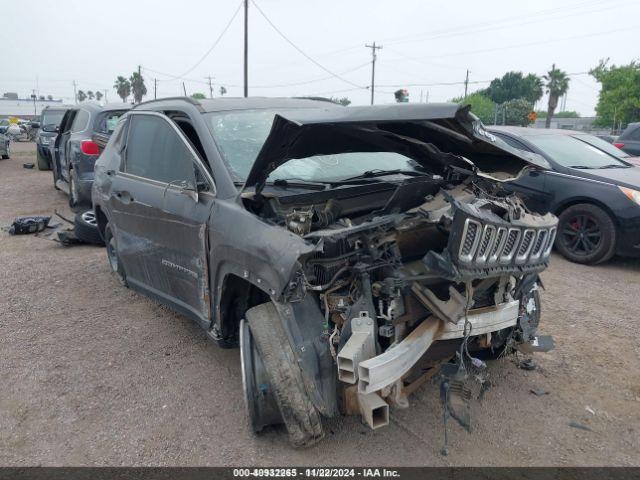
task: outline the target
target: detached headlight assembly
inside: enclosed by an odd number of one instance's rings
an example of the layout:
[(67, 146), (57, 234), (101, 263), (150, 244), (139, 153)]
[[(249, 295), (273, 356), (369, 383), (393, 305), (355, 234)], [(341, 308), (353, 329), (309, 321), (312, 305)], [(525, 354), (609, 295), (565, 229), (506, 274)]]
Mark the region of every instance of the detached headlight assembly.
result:
[(620, 186), (617, 187), (632, 201), (638, 205), (640, 205), (640, 191), (635, 190)]

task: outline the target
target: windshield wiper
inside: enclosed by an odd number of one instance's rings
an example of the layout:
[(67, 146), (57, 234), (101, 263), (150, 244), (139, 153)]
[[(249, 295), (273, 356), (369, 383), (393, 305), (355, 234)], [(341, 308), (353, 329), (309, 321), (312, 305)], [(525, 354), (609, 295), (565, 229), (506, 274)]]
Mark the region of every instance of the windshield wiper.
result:
[(301, 179), (294, 178), (290, 179), (277, 179), (273, 181), (267, 183), (274, 186), (284, 188), (303, 188), (317, 190), (325, 190), (330, 183), (331, 182), (315, 181), (309, 181)]
[(569, 166), (569, 168), (580, 169), (594, 169), (594, 167), (591, 167), (583, 165), (571, 165), (573, 166)]
[(616, 164), (607, 164), (609, 165), (605, 165), (598, 168), (600, 169), (604, 169), (621, 168), (629, 168), (629, 166), (628, 165)]
[(397, 169), (391, 170), (385, 170), (377, 169), (375, 170), (370, 170), (366, 171), (361, 174), (332, 182), (333, 185), (347, 183), (354, 180), (358, 180), (374, 178), (392, 175), (400, 174), (410, 176), (423, 176), (428, 174), (412, 170)]

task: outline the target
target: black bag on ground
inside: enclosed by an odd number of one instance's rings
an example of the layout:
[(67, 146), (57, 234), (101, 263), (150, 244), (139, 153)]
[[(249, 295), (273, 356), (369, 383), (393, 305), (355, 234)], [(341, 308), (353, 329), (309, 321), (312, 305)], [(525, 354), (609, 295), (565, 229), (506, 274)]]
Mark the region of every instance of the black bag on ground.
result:
[(43, 231), (48, 226), (51, 216), (31, 216), (29, 217), (20, 217), (15, 219), (9, 229), (9, 234), (14, 235), (29, 234)]

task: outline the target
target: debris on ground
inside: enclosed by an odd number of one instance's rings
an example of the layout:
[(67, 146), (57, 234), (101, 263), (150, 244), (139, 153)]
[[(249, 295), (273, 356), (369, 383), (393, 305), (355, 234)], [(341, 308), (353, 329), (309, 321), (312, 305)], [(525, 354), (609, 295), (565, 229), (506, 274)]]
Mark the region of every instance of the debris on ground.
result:
[(536, 389), (532, 388), (531, 390), (530, 388), (530, 392), (537, 396), (541, 396), (549, 394), (550, 392), (543, 389)]
[(592, 431), (592, 429), (588, 426), (584, 424), (578, 422), (572, 421), (571, 420), (568, 424), (570, 427), (587, 431)]
[(588, 412), (593, 415), (596, 415), (595, 411), (589, 406), (587, 406), (586, 405), (585, 410)]
[(536, 369), (536, 365), (532, 359), (531, 358), (527, 358), (520, 361), (518, 365), (518, 368), (528, 371), (532, 371)]
[(29, 163), (23, 163), (23, 168), (28, 169), (33, 169), (35, 165), (36, 164), (32, 163), (28, 162)]
[(47, 228), (51, 219), (51, 216), (29, 216), (27, 217), (19, 217), (14, 220), (8, 231), (9, 234), (14, 235), (29, 234), (43, 231)]

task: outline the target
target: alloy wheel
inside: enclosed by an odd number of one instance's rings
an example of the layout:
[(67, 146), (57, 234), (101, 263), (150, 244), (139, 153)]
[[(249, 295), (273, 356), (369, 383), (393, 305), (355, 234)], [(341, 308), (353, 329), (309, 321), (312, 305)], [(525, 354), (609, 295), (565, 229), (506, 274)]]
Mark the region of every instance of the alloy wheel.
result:
[(574, 254), (580, 256), (586, 256), (595, 252), (599, 247), (602, 240), (603, 232), (597, 219), (590, 215), (585, 213), (581, 213), (568, 219), (563, 226), (560, 236), (565, 247)]

